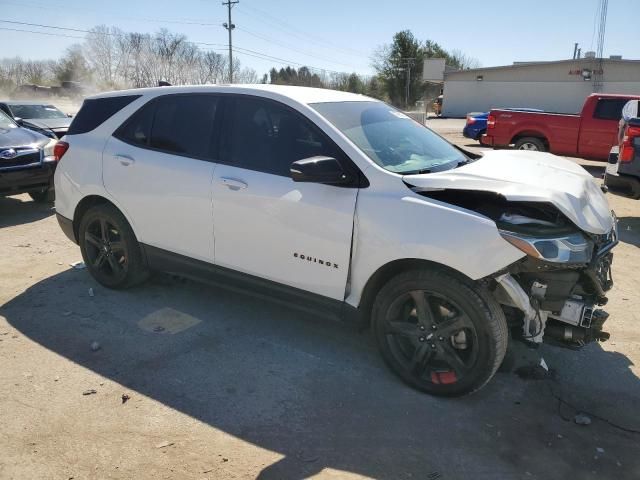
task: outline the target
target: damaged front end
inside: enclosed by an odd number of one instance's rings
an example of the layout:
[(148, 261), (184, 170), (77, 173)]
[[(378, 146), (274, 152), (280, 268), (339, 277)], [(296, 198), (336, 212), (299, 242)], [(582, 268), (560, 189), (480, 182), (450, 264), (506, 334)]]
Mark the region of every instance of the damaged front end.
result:
[(526, 254), (522, 259), (484, 280), (493, 295), (503, 307), (513, 338), (535, 343), (548, 342), (570, 348), (579, 348), (592, 341), (606, 341), (610, 335), (602, 329), (609, 314), (599, 308), (607, 303), (606, 293), (613, 285), (611, 274), (612, 250), (618, 242), (617, 222), (613, 213), (612, 228), (606, 234), (593, 234), (579, 228), (551, 203), (509, 201), (499, 194), (488, 192), (449, 190), (419, 192), (425, 196), (474, 211), (494, 220), (501, 235), (506, 241)]

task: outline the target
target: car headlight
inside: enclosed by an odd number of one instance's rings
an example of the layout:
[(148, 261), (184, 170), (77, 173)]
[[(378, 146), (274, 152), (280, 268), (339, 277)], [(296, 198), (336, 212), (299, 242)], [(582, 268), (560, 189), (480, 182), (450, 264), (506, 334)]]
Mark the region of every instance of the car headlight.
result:
[(44, 147), (44, 159), (42, 159), (46, 162), (49, 162), (56, 161), (56, 158), (54, 154), (54, 148), (57, 143), (58, 143), (57, 139), (51, 139)]
[(588, 263), (591, 259), (594, 247), (593, 243), (582, 234), (577, 232), (563, 236), (543, 237), (534, 237), (504, 230), (500, 230), (501, 236), (508, 242), (528, 255), (545, 261), (557, 263)]

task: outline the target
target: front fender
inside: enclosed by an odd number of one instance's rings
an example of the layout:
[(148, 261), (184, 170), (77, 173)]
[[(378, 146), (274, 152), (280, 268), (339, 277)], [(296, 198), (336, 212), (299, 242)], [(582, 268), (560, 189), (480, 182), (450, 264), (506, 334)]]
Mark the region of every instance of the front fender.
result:
[(501, 237), (495, 224), (492, 220), (474, 212), (421, 196), (409, 190), (397, 194), (377, 192), (372, 189), (365, 189), (360, 192), (356, 212), (349, 294), (346, 299), (347, 303), (357, 307), (368, 280), (378, 269), (391, 262), (406, 259), (419, 259), (446, 266), (474, 280), (482, 278), (501, 270), (524, 256), (523, 252), (515, 248)]

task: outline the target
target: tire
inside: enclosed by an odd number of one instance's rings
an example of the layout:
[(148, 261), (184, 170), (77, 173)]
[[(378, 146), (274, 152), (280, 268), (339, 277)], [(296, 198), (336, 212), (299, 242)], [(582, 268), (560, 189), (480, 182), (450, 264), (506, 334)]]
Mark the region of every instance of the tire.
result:
[(101, 284), (108, 288), (117, 289), (128, 288), (143, 282), (148, 278), (149, 272), (144, 260), (139, 244), (131, 227), (120, 211), (112, 205), (103, 204), (92, 207), (83, 216), (80, 222), (78, 235), (82, 256), (86, 266), (91, 275)]
[(517, 140), (514, 148), (518, 150), (523, 150), (545, 152), (547, 150), (544, 143), (540, 138), (532, 137), (524, 137)]
[(407, 384), (421, 391), (437, 396), (458, 396), (471, 393), (483, 387), (497, 371), (505, 355), (508, 339), (508, 332), (506, 320), (499, 304), (482, 289), (470, 281), (439, 269), (407, 271), (391, 279), (378, 293), (372, 312), (373, 329), (379, 349), (387, 365)]
[(482, 137), (486, 132), (486, 130), (481, 130), (478, 134), (475, 139), (477, 141), (482, 145), (482, 140), (481, 142)]
[(55, 191), (52, 187), (48, 189), (43, 191), (35, 192), (30, 192), (29, 195), (35, 202), (40, 203), (53, 203), (55, 200)]

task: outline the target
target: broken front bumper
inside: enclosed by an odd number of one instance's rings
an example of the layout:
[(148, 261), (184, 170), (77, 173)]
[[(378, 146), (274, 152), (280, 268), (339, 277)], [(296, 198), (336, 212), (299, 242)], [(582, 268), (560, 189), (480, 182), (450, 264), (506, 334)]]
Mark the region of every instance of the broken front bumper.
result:
[(595, 247), (592, 259), (587, 265), (565, 265), (551, 264), (528, 258), (511, 266), (508, 270), (495, 278), (494, 296), (503, 306), (510, 307), (505, 310), (510, 324), (522, 339), (539, 344), (544, 340), (551, 340), (564, 346), (576, 348), (592, 341), (603, 341), (609, 338), (609, 334), (601, 330), (608, 317), (607, 313), (597, 307), (607, 304), (606, 292), (612, 288), (613, 282), (611, 270), (613, 258), (612, 250), (618, 242), (617, 220), (614, 214), (614, 226), (609, 233), (594, 238)]

